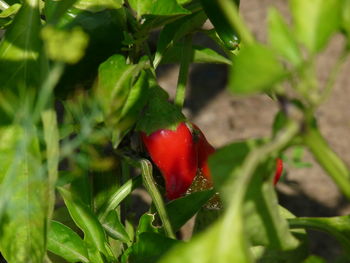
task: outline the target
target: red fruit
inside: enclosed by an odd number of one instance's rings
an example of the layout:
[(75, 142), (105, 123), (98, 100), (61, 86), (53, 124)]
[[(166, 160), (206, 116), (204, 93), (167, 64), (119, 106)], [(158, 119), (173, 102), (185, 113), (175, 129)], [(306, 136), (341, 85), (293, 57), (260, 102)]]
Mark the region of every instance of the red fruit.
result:
[(283, 163), (282, 159), (278, 158), (276, 160), (276, 169), (273, 183), (275, 184), (273, 185), (276, 185), (280, 178), (283, 172)]
[(204, 135), (200, 129), (194, 124), (192, 124), (193, 126), (196, 137), (196, 141), (198, 158), (198, 167), (202, 173), (205, 178), (211, 182), (212, 182), (212, 180), (208, 164), (208, 160), (209, 156), (215, 152), (215, 148), (207, 141)]
[(185, 123), (180, 123), (175, 131), (163, 129), (154, 132), (148, 136), (144, 133), (141, 133), (141, 137), (143, 142), (146, 147), (149, 154), (153, 161), (161, 172), (165, 180), (166, 191), (168, 199), (174, 199), (179, 197), (185, 193), (190, 186), (196, 174), (197, 168), (197, 161), (196, 146), (191, 132)]

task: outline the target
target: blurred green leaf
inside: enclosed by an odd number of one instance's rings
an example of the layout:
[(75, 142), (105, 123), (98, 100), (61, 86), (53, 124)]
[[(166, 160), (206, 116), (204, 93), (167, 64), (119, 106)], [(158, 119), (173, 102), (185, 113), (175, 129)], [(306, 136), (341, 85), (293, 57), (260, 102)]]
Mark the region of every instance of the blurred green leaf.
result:
[(230, 79), (230, 85), (229, 87), (232, 92), (236, 94), (249, 94), (263, 92), (271, 90), (274, 86), (286, 76), (286, 73), (277, 58), (276, 54), (271, 50), (266, 47), (259, 44), (254, 44), (242, 48), (239, 54), (234, 58), (233, 63), (234, 65), (231, 72)]
[(109, 213), (105, 219), (105, 220), (101, 222), (103, 227), (106, 231), (108, 235), (115, 239), (119, 240), (125, 243), (130, 242), (130, 239), (123, 225), (120, 221), (118, 214), (115, 210), (113, 210), (109, 212)]
[[(105, 233), (102, 226), (96, 217), (86, 204), (83, 203), (77, 196), (73, 196), (71, 192), (66, 189), (60, 187), (58, 189), (60, 193), (63, 198), (66, 205), (72, 218), (76, 224), (84, 233), (84, 240), (87, 241), (90, 260), (98, 262), (103, 262), (101, 255), (102, 254), (107, 258), (111, 259), (113, 256), (110, 251), (108, 245)], [(90, 258), (94, 256), (94, 259)]]
[(124, 2), (124, 0), (78, 0), (74, 5), (74, 7), (79, 9), (88, 11), (93, 12), (98, 12), (107, 9), (118, 9), (122, 7)]
[[(275, 167), (267, 162), (265, 166), (259, 166), (246, 193), (243, 210), (247, 232), (253, 245), (262, 245), (283, 250), (287, 250), (295, 248), (298, 244), (297, 240), (293, 237), (289, 231), (287, 223), (281, 216), (279, 212), (277, 199), (271, 180), (265, 180), (271, 178)], [(216, 187), (226, 188), (229, 172), (239, 168), (250, 151), (262, 144), (263, 140), (249, 140), (241, 142), (234, 143), (218, 150), (209, 160), (209, 164), (213, 172), (213, 176)], [(233, 178), (230, 180), (238, 180)]]
[(214, 190), (208, 190), (206, 191), (202, 191), (196, 192), (174, 200), (170, 202), (166, 205), (166, 210), (169, 216), (170, 221), (174, 232), (178, 231), (183, 225), (197, 213), (204, 204), (208, 202), (215, 192)]
[(325, 259), (322, 258), (318, 256), (312, 255), (311, 255), (301, 263), (326, 263)]
[[(262, 245), (272, 249), (285, 250), (292, 250), (299, 246), (299, 242), (291, 234), (288, 227), (287, 221), (282, 218), (279, 211), (278, 202), (272, 182), (269, 180), (262, 183), (262, 174), (257, 174), (253, 179), (251, 186), (248, 190), (247, 195), (247, 200), (244, 205), (244, 209), (246, 228), (250, 238), (252, 245)], [(264, 168), (260, 170), (266, 171)]]
[(185, 116), (183, 115), (178, 107), (168, 101), (168, 94), (160, 87), (155, 85), (155, 86), (150, 87), (149, 100), (146, 108), (143, 115), (137, 123), (136, 130), (145, 132), (148, 135), (157, 130), (162, 129), (168, 129), (175, 130), (180, 122), (185, 121)]
[(15, 4), (14, 4), (10, 6), (6, 9), (0, 12), (0, 18), (5, 18), (10, 17), (16, 15), (19, 10), (21, 6), (22, 5), (17, 3)]
[(88, 36), (80, 27), (76, 27), (71, 30), (60, 30), (48, 25), (42, 29), (41, 34), (43, 39), (46, 52), (49, 58), (52, 60), (64, 62), (71, 64), (77, 63), (83, 56), (87, 47), (88, 43)]
[(2, 181), (0, 185), (0, 250), (7, 262), (25, 263), (30, 262), (37, 263), (41, 263), (45, 254), (47, 216), (48, 210), (48, 182), (42, 165), (38, 139), (35, 128), (31, 126), (26, 127), (14, 126), (4, 126), (0, 128), (0, 161), (1, 159), (0, 177)]
[(55, 199), (55, 185), (58, 177), (59, 153), (59, 134), (57, 124), (57, 119), (56, 112), (52, 110), (47, 110), (42, 113), (42, 119), (44, 130), (44, 136), (46, 147), (47, 168), (48, 172), (48, 184), (49, 190), (48, 188), (49, 198), (48, 202), (49, 204), (49, 218), (51, 218), (52, 213), (54, 209)]
[(149, 86), (148, 75), (145, 71), (141, 71), (141, 73), (138, 78), (135, 84), (131, 88), (126, 100), (123, 106), (119, 122), (113, 128), (112, 142), (114, 147), (116, 148), (124, 137), (130, 130), (140, 116), (141, 112), (148, 100), (149, 91), (148, 93)]
[(340, 6), (341, 1), (337, 0), (310, 0), (306, 1), (302, 0), (291, 0), (290, 3), (295, 30), (295, 33), (301, 43), (305, 45), (312, 53), (316, 53), (322, 50), (328, 41), (331, 35), (336, 32), (339, 28), (341, 15), (340, 10), (341, 4)]
[(42, 44), (39, 37), (39, 33), (41, 25), (40, 19), (39, 4), (39, 0), (26, 0), (18, 12), (9, 28), (7, 29), (3, 38), (0, 44), (0, 79), (2, 79), (1, 87), (3, 88), (8, 87), (12, 89), (20, 87), (39, 87), (47, 69), (45, 64), (41, 62), (42, 57), (40, 52)]
[(80, 238), (78, 234), (68, 227), (61, 223), (56, 221), (51, 221), (48, 234), (48, 250), (62, 257), (69, 262), (80, 262), (89, 263), (88, 253), (84, 241)]
[(147, 232), (140, 233), (139, 240), (129, 249), (132, 251), (128, 251), (129, 255), (129, 263), (152, 263), (157, 262), (158, 259), (172, 247), (176, 244), (182, 243), (180, 241), (168, 238), (163, 236), (159, 234)]
[(239, 263), (251, 262), (250, 258), (246, 256), (248, 252), (245, 247), (246, 242), (246, 238), (244, 237), (241, 213), (237, 211), (237, 212), (231, 214), (225, 218), (222, 217), (207, 229), (203, 232), (192, 238), (192, 240), (187, 243), (177, 245), (161, 258), (160, 263), (179, 263), (183, 262), (190, 263), (195, 263), (199, 262), (204, 263), (208, 263), (217, 262), (224, 263), (241, 262)]
[(274, 8), (270, 8), (268, 13), (269, 33), (269, 41), (273, 49), (275, 50), (289, 62), (295, 65), (299, 65), (302, 60), (302, 56), (297, 43), (292, 33), (281, 14)]
[(178, 4), (176, 0), (130, 0), (128, 1), (130, 5), (136, 12), (138, 16), (141, 16), (146, 14), (153, 15), (173, 15), (190, 14), (190, 11), (184, 8), (180, 5)]
[(157, 48), (154, 60), (155, 67), (158, 66), (162, 59), (163, 54), (166, 50), (177, 42), (183, 37), (187, 34), (192, 32), (200, 27), (204, 23), (207, 18), (204, 12), (200, 11), (184, 17), (177, 20), (176, 21), (165, 26), (164, 27), (161, 32), (157, 44)]
[[(197, 63), (215, 63), (221, 64), (232, 65), (232, 62), (227, 58), (221, 55), (212, 49), (194, 45), (195, 46), (192, 46), (193, 57), (190, 62)], [(176, 44), (168, 49), (163, 55), (161, 62), (161, 64), (178, 63), (180, 63), (180, 58), (179, 54), (181, 54), (181, 50), (183, 49), (183, 43), (176, 43)]]
[(350, 250), (350, 216), (348, 215), (346, 216), (331, 217), (327, 218), (317, 217), (310, 218), (304, 217), (294, 218), (288, 219), (289, 224), (292, 229), (296, 229), (300, 228), (317, 230), (325, 232), (331, 235), (337, 239), (343, 247), (348, 254)]

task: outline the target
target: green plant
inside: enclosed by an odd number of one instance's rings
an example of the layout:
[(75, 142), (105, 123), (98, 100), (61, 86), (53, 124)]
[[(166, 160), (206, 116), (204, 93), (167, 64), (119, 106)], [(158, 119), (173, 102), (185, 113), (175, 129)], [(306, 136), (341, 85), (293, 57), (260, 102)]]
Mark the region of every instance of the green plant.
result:
[[(307, 148), (337, 185), (346, 199), (350, 199), (350, 175), (348, 166), (330, 147), (317, 126), (316, 110), (328, 98), (341, 67), (348, 60), (350, 27), (350, 0), (290, 0), (291, 24), (287, 23), (277, 9), (270, 8), (268, 15), (268, 42), (264, 44), (256, 40), (239, 15), (235, 1), (221, 0), (209, 2), (214, 9), (209, 9), (205, 0), (45, 0), (0, 0), (0, 26), (4, 31), (0, 44), (0, 252), (8, 263), (41, 262), (89, 262), (96, 263), (119, 262), (201, 263), (220, 262), (324, 262), (321, 258), (309, 255), (306, 229), (314, 229), (326, 232), (336, 238), (343, 249), (341, 257), (346, 263), (350, 259), (349, 215), (324, 218), (298, 218), (278, 204), (273, 181), (276, 159), (289, 149), (295, 147)], [(267, 94), (279, 108), (269, 137), (236, 141), (214, 151), (195, 124), (192, 132), (182, 123), (187, 120), (182, 113), (190, 63), (222, 63), (229, 68), (228, 89), (235, 95)], [(153, 150), (147, 144), (147, 136), (161, 130), (174, 134), (179, 128), (192, 143), (187, 144), (190, 154), (178, 152), (190, 172), (185, 177), (193, 177), (198, 167), (213, 184), (213, 189), (192, 192), (169, 202), (164, 201), (162, 188), (164, 184), (142, 148), (138, 135), (142, 133), (152, 160)], [(341, 35), (345, 42), (323, 86), (316, 73), (316, 61), (335, 34)], [(161, 64), (175, 63), (180, 65), (176, 94), (173, 102), (158, 84), (156, 72)], [(130, 202), (131, 191), (142, 186), (146, 189), (152, 200), (149, 211), (135, 219)], [(195, 233), (189, 243), (176, 239), (176, 232), (197, 213)], [(204, 34), (212, 38), (221, 52), (193, 44), (193, 35)], [(166, 175), (165, 186), (171, 199), (183, 194), (191, 180), (170, 194), (172, 184)], [(151, 48), (149, 34), (159, 31), (155, 50)], [(202, 25), (209, 18), (214, 23), (213, 30), (203, 30)], [(220, 195), (221, 207), (210, 207), (210, 203)], [(240, 43), (231, 43), (230, 31), (236, 33)], [(223, 16), (224, 25), (213, 18)], [(174, 162), (173, 156), (166, 155), (167, 161)], [(167, 169), (155, 161), (160, 170)]]

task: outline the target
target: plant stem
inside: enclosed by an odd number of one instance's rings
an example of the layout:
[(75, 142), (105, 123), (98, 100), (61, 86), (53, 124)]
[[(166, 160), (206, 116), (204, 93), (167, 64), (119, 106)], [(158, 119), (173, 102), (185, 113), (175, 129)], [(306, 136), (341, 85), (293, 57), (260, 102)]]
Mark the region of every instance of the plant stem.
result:
[(252, 44), (255, 42), (254, 38), (250, 32), (248, 28), (240, 17), (239, 15), (237, 6), (230, 0), (218, 0), (220, 6), (225, 15), (231, 25), (237, 32), (242, 41), (243, 42), (247, 45)]
[(323, 168), (332, 178), (345, 195), (350, 199), (350, 176), (349, 171), (344, 163), (332, 149), (331, 149), (326, 141), (316, 127), (308, 127), (308, 129), (303, 136), (303, 140), (306, 145), (310, 150), (318, 162)]
[(319, 97), (318, 105), (323, 103), (329, 96), (331, 92), (337, 77), (339, 73), (342, 68), (343, 64), (347, 61), (348, 56), (350, 53), (349, 47), (348, 49), (346, 46), (342, 52), (336, 62), (329, 75), (324, 89), (320, 98)]
[(176, 92), (175, 99), (175, 105), (176, 105), (180, 108), (182, 108), (184, 103), (185, 97), (186, 87), (188, 76), (189, 70), (189, 66), (192, 60), (193, 53), (192, 48), (192, 35), (186, 35), (184, 39), (184, 44), (181, 55), (181, 61), (179, 74)]
[(60, 62), (56, 62), (53, 66), (51, 70), (49, 72), (47, 77), (43, 83), (41, 87), (37, 103), (36, 103), (33, 115), (34, 122), (35, 121), (39, 118), (40, 118), (41, 113), (45, 108), (49, 100), (52, 95), (52, 92), (63, 72), (64, 68), (64, 64)]
[(150, 162), (146, 159), (141, 159), (140, 162), (142, 174), (144, 185), (151, 197), (158, 212), (160, 218), (163, 224), (164, 229), (168, 237), (175, 239), (176, 238), (174, 233), (169, 219), (167, 214), (163, 200), (156, 186), (156, 184), (153, 178), (152, 171), (152, 166)]

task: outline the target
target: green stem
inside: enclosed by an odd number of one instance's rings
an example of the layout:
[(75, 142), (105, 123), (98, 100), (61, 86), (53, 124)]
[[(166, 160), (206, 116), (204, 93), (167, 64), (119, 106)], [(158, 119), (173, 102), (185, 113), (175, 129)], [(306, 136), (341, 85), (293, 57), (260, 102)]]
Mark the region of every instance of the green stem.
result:
[(350, 50), (347, 48), (345, 48), (340, 55), (331, 71), (329, 75), (324, 89), (322, 93), (320, 99), (319, 97), (318, 105), (322, 104), (329, 96), (330, 95), (337, 77), (344, 64), (347, 60), (349, 53), (350, 55)]
[(144, 185), (150, 195), (157, 210), (160, 218), (163, 224), (164, 229), (168, 237), (175, 239), (176, 238), (174, 233), (169, 219), (167, 214), (163, 200), (156, 186), (156, 184), (153, 178), (152, 171), (152, 166), (150, 162), (146, 159), (141, 159), (140, 162), (142, 174)]
[(60, 62), (56, 62), (53, 66), (44, 82), (41, 87), (37, 103), (36, 103), (33, 115), (34, 122), (35, 121), (41, 116), (41, 113), (45, 108), (52, 94), (54, 88), (58, 82), (63, 72), (64, 68), (64, 64)]
[(181, 61), (179, 74), (176, 93), (175, 98), (175, 105), (176, 105), (180, 108), (182, 108), (184, 103), (185, 98), (186, 86), (188, 77), (190, 62), (191, 64), (193, 54), (192, 47), (192, 35), (187, 35), (184, 39), (184, 44), (181, 55)]
[[(349, 229), (344, 229), (343, 232), (338, 230), (333, 224), (335, 223), (337, 227), (336, 221), (332, 224), (331, 220), (338, 221), (342, 221), (343, 219), (348, 220), (348, 218), (347, 217), (329, 218), (310, 218), (304, 217), (306, 218), (293, 218), (287, 219), (290, 227), (292, 229), (310, 229), (325, 232), (335, 237), (347, 250), (348, 251), (350, 251), (350, 240), (347, 234), (348, 230)], [(348, 221), (344, 224), (348, 225)]]
[(310, 127), (303, 136), (304, 142), (310, 150), (318, 162), (323, 168), (332, 178), (345, 195), (350, 199), (350, 176), (349, 171), (345, 164), (340, 158), (330, 147), (316, 127)]
[(248, 45), (252, 44), (255, 42), (254, 38), (245, 24), (239, 15), (238, 9), (235, 3), (231, 0), (218, 0), (220, 6), (225, 15), (231, 25), (236, 31), (243, 42)]

